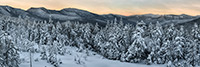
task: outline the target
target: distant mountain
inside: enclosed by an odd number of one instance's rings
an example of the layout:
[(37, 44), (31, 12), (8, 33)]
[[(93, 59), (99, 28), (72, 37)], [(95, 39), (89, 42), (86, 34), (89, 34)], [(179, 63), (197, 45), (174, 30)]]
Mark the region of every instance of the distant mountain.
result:
[(147, 14), (143, 15), (137, 15), (129, 16), (126, 18), (130, 21), (137, 22), (138, 20), (142, 20), (147, 23), (151, 23), (149, 22), (154, 23), (158, 21), (163, 24), (170, 23), (176, 23), (174, 24), (189, 20), (192, 20), (198, 18), (197, 16), (191, 16), (183, 14), (181, 15), (156, 15), (150, 14)]
[(183, 14), (181, 15), (159, 15), (151, 14), (137, 15), (127, 16), (112, 14), (108, 14), (100, 15), (84, 10), (73, 8), (67, 8), (60, 10), (53, 10), (47, 9), (43, 7), (37, 8), (31, 8), (27, 10), (23, 10), (18, 8), (14, 8), (9, 6), (0, 6), (0, 14), (13, 17), (30, 18), (32, 20), (49, 20), (49, 18), (50, 18), (55, 21), (61, 21), (59, 22), (70, 21), (78, 21), (82, 23), (93, 23), (91, 24), (99, 23), (100, 25), (104, 25), (106, 24), (108, 20), (114, 20), (116, 17), (118, 21), (119, 20), (122, 18), (123, 22), (126, 23), (135, 24), (139, 21), (143, 21), (148, 24), (149, 23), (156, 23), (158, 21), (162, 24), (164, 25), (172, 23), (177, 24), (184, 25), (192, 23), (196, 23), (200, 21), (200, 16), (191, 16)]
[(28, 16), (28, 13), (25, 11), (21, 9), (13, 8), (9, 6), (0, 6), (0, 14), (1, 14), (14, 17), (23, 16)]

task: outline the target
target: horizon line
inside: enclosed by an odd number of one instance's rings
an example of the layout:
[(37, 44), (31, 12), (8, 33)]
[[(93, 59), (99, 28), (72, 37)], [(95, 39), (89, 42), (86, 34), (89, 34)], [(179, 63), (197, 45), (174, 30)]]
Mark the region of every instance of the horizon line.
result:
[(184, 15), (195, 16), (199, 16), (200, 14), (197, 14), (195, 15), (183, 13), (179, 14), (165, 13), (160, 14), (162, 13), (158, 14), (160, 13), (143, 13), (139, 14), (138, 12), (138, 14), (134, 14), (126, 15), (122, 14), (110, 13), (99, 13), (95, 12), (85, 9), (74, 7), (69, 7), (56, 9), (44, 7), (42, 6), (38, 7), (34, 7), (33, 5), (33, 7), (25, 8), (16, 7), (9, 5), (0, 5), (1, 6), (6, 6), (14, 8), (19, 9), (26, 11), (32, 8), (44, 8), (48, 10), (52, 10), (59, 11), (65, 9), (71, 8), (85, 11), (89, 11), (88, 12), (100, 15), (106, 15), (110, 14), (117, 15), (128, 16), (141, 15), (145, 15), (149, 14), (156, 15), (162, 15), (160, 16), (165, 15)]

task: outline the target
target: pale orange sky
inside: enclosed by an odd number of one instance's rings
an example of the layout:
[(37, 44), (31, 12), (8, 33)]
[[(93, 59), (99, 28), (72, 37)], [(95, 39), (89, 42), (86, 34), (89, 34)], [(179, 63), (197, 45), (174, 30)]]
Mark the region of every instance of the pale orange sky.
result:
[(8, 5), (17, 8), (25, 9), (25, 10), (31, 7), (44, 7), (48, 9), (54, 9), (59, 10), (65, 8), (70, 8), (68, 7), (82, 9), (87, 10), (94, 13), (103, 14), (107, 14), (111, 13), (116, 14), (126, 15), (145, 14), (150, 14), (148, 13), (157, 14), (183, 14), (196, 15), (200, 15), (200, 0), (0, 0), (0, 5)]

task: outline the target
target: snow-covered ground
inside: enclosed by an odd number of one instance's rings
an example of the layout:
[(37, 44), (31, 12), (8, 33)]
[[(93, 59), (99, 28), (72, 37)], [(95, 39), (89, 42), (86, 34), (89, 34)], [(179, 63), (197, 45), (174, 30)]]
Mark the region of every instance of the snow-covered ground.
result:
[[(76, 52), (76, 48), (71, 47), (67, 47), (67, 54), (63, 55), (65, 56), (58, 55), (58, 58), (61, 59), (62, 63), (61, 65), (60, 63), (60, 67), (125, 67), (123, 66), (128, 67), (165, 67), (165, 65), (150, 65), (140, 64), (132, 63), (122, 62), (114, 60), (110, 60), (106, 59), (101, 56), (96, 54), (96, 55), (94, 55), (95, 53), (92, 52), (91, 51), (89, 56), (85, 55), (87, 54), (85, 53)], [(55, 67), (49, 63), (48, 64), (46, 60), (40, 60), (40, 54), (38, 53), (34, 53), (33, 55), (32, 53), (33, 61), (33, 67)], [(29, 64), (30, 56), (29, 58), (30, 54), (30, 53), (25, 52), (21, 52), (20, 55), (21, 58), (24, 58), (25, 61), (20, 64), (20, 67), (30, 67), (30, 62)], [(74, 61), (76, 56), (79, 56), (81, 60), (82, 64), (78, 64)], [(35, 61), (33, 60), (37, 59), (38, 57), (39, 61)]]

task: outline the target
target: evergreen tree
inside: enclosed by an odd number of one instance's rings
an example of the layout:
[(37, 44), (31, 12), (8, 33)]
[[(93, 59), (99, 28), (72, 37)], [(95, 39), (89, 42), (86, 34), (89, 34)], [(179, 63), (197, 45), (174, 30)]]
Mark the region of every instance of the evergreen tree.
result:
[(143, 36), (142, 38), (142, 34), (144, 31), (144, 27), (145, 23), (143, 22), (141, 22), (136, 25), (136, 30), (135, 30), (133, 35), (132, 38), (134, 41), (133, 42), (128, 49), (127, 54), (126, 52), (127, 56), (126, 60), (132, 62), (140, 62), (145, 59), (147, 58), (147, 53), (146, 52), (147, 46), (145, 42)]
[(19, 61), (19, 55), (18, 50), (14, 44), (14, 43), (11, 36), (6, 33), (5, 32), (1, 38), (0, 45), (1, 43), (0, 47), (1, 51), (0, 49), (0, 58), (1, 62), (0, 60), (0, 65), (3, 67), (19, 67), (20, 62)]

